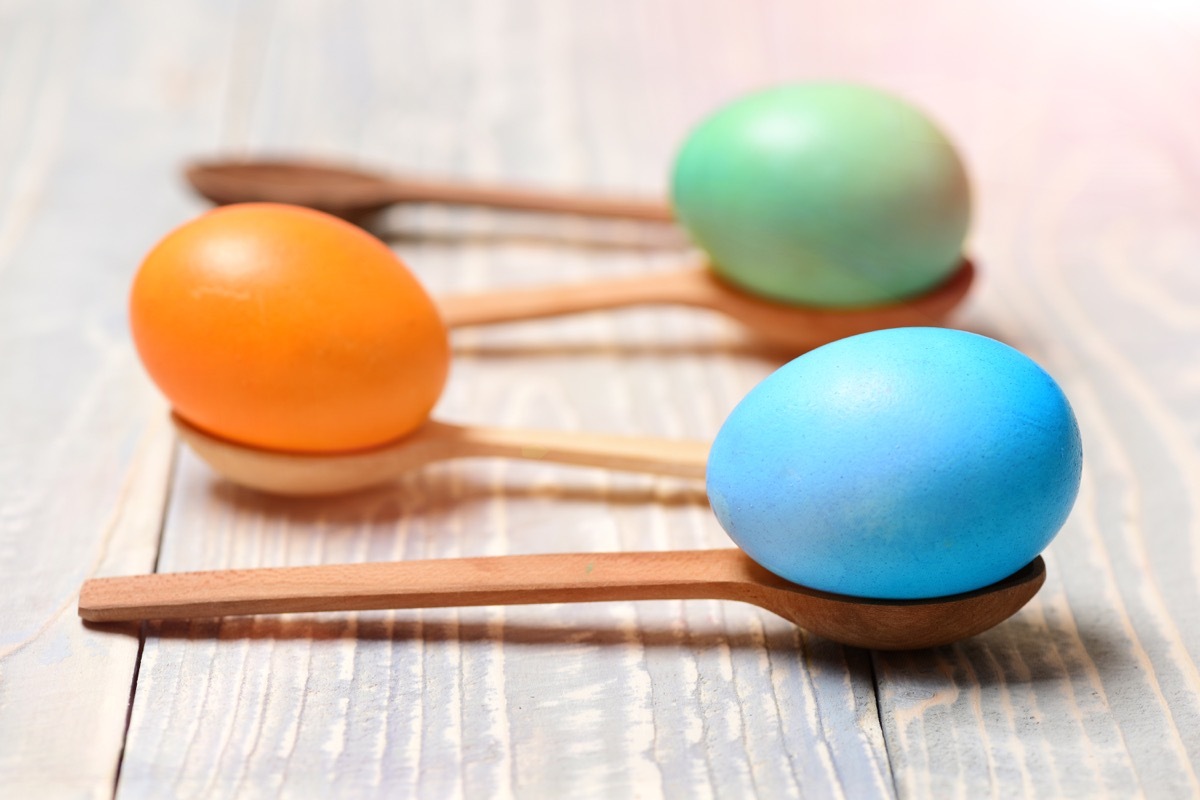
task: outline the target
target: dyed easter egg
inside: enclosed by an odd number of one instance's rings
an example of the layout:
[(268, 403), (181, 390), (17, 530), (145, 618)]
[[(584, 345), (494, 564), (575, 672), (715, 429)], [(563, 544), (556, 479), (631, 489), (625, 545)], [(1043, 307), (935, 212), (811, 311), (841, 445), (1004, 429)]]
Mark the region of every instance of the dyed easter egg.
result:
[(1079, 488), (1082, 458), (1080, 434), (1069, 403), (1056, 382), (1028, 357), (1002, 343), (972, 333), (934, 328), (908, 328), (873, 332), (833, 342), (788, 363), (753, 389), (731, 413), (714, 441), (708, 461), (707, 482), (711, 505), (725, 531), (757, 562), (784, 578), (807, 587), (858, 597), (898, 599), (938, 597), (982, 588), (1017, 571), (1044, 549), (1066, 520)]
[(847, 84), (802, 84), (777, 87), (743, 97), (703, 120), (685, 140), (674, 165), (672, 194), (675, 213), (721, 277), (750, 292), (784, 302), (834, 307), (875, 306), (926, 291), (945, 279), (960, 263), (970, 215), (969, 181), (955, 148), (933, 122), (908, 103), (878, 90)]
[(240, 443), (270, 449), (305, 452), (344, 451), (374, 446), (404, 436), (425, 422), (447, 379), (450, 356), (447, 330), (434, 303), (408, 269), (385, 244), (362, 229), (322, 212), (286, 205), (259, 203), (228, 206), (211, 211), (172, 230), (145, 258), (135, 278), (130, 297), (130, 323), (142, 364), (179, 415), (202, 430)]

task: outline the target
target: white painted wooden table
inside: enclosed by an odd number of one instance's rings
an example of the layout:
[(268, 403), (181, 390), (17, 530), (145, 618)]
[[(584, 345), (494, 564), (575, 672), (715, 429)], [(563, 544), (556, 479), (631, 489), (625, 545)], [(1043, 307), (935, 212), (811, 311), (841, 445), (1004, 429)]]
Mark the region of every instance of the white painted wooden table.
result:
[[(1200, 7), (1190, 2), (692, 2), (91, 2), (0, 0), (0, 578), (0, 793), (7, 797), (689, 797), (1196, 796), (1200, 791), (1200, 166)], [(765, 82), (833, 77), (863, 80), (898, 91), (928, 108), (963, 146), (978, 192), (972, 243), (984, 276), (959, 324), (1009, 341), (1047, 366), (1075, 402), (1088, 454), (1079, 506), (1048, 554), (1049, 584), (1020, 615), (978, 639), (930, 652), (884, 656), (832, 646), (755, 609), (709, 602), (478, 609), (155, 625), (122, 633), (83, 628), (73, 610), (79, 583), (89, 575), (482, 554), (724, 545), (696, 484), (494, 460), (431, 467), (381, 491), (333, 501), (281, 502), (229, 487), (174, 444), (161, 403), (139, 369), (125, 326), (125, 293), (141, 255), (167, 230), (205, 207), (180, 185), (179, 164), (197, 154), (289, 151), (451, 176), (661, 195), (673, 149), (691, 123), (721, 102)], [(732, 324), (697, 311), (644, 309), (456, 333), (454, 373), (438, 414), (450, 420), (709, 438), (738, 398), (776, 365), (745, 347)], [(395, 211), (384, 224), (396, 249), (434, 292), (640, 272), (674, 265), (680, 242), (638, 227), (424, 207)]]

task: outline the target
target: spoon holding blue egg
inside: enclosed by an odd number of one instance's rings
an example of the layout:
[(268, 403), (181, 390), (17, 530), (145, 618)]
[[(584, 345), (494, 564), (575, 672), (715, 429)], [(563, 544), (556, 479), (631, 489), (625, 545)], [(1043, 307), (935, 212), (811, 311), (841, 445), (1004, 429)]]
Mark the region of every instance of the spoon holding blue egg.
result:
[(98, 622), (295, 612), (652, 599), (727, 599), (757, 604), (835, 642), (876, 649), (909, 649), (942, 645), (977, 634), (1016, 613), (1037, 591), (1046, 576), (1040, 553), (1064, 523), (1079, 487), (1082, 453), (1078, 428), (1068, 402), (1056, 383), (1030, 359), (1001, 343), (967, 332), (921, 328), (880, 331), (835, 342), (787, 364), (750, 392), (724, 422), (708, 457), (707, 490), (718, 520), (741, 549), (649, 553), (567, 554), (166, 574), (90, 580), (81, 591), (79, 615)]

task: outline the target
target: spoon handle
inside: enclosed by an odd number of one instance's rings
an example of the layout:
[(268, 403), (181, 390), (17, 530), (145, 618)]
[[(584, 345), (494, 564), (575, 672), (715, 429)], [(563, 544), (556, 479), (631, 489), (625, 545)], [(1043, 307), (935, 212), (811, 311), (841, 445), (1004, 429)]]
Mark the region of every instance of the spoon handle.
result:
[(568, 431), (549, 431), (463, 426), (428, 420), (421, 428), (396, 443), (371, 450), (324, 454), (296, 454), (245, 447), (211, 435), (173, 414), (173, 422), (182, 439), (214, 470), (240, 485), (277, 494), (301, 496), (334, 494), (383, 484), (412, 469), (441, 460), (480, 456), (497, 456), (703, 479), (709, 444), (696, 441), (598, 435)]
[(211, 571), (93, 579), (85, 582), (80, 592), (79, 615), (86, 621), (110, 622), (280, 613), (609, 601), (683, 599), (743, 599), (738, 591), (746, 582), (748, 558), (738, 549), (687, 551), (536, 555)]
[(700, 441), (618, 436), (570, 431), (498, 428), (430, 422), (417, 434), (437, 441), (443, 449), (430, 452), (430, 460), (464, 457), (499, 457), (596, 467), (624, 471), (702, 479), (705, 475), (709, 444)]
[(427, 202), (457, 205), (473, 205), (507, 209), (580, 215), (592, 217), (652, 221), (672, 221), (674, 217), (671, 207), (661, 202), (646, 200), (549, 191), (515, 186), (496, 186), (467, 184), (441, 180), (404, 178), (388, 180), (387, 185), (397, 202)]
[(710, 281), (705, 267), (698, 266), (679, 270), (626, 278), (594, 280), (581, 283), (532, 288), (490, 291), (478, 294), (440, 297), (437, 303), (449, 328), (458, 328), (642, 305), (676, 304), (709, 306), (703, 289)]

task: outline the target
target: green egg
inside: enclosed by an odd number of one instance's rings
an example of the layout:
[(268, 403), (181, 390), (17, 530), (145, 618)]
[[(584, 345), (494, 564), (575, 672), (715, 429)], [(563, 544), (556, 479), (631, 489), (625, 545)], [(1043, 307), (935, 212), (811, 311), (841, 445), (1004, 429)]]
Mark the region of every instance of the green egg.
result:
[(947, 278), (960, 263), (970, 216), (970, 192), (966, 172), (954, 147), (933, 122), (905, 101), (871, 88), (846, 84), (804, 84), (781, 86), (745, 96), (704, 119), (685, 140), (674, 167), (672, 194), (675, 212), (698, 246), (706, 251), (716, 274), (755, 295), (790, 303), (832, 307), (868, 306), (897, 301), (926, 291)]

